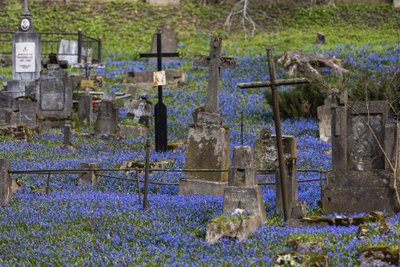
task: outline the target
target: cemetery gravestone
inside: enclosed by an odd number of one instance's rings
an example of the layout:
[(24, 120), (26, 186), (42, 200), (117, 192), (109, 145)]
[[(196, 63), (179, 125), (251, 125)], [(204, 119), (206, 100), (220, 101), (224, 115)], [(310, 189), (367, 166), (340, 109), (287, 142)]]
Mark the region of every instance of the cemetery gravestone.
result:
[(62, 127), (66, 121), (71, 119), (72, 107), (72, 81), (68, 77), (68, 73), (57, 64), (48, 64), (46, 69), (42, 71), (40, 79), (39, 100), (38, 117), (41, 123), (41, 126)]
[(78, 115), (79, 119), (85, 123), (87, 123), (91, 124), (93, 120), (93, 99), (91, 95), (87, 94), (81, 94), (79, 100)]
[(395, 8), (400, 8), (400, 0), (394, 0), (393, 3)]
[(67, 63), (71, 65), (73, 64), (77, 64), (78, 62), (78, 41), (74, 40), (67, 40), (62, 39), (60, 42), (58, 54), (58, 59), (61, 60), (65, 60), (69, 62)]
[[(278, 155), (276, 145), (276, 136), (271, 134), (268, 129), (263, 129), (260, 134), (260, 138), (255, 140), (254, 145), (254, 158), (255, 168), (258, 170), (277, 170), (276, 189), (276, 207), (278, 211), (282, 211), (282, 199), (280, 177), (278, 174), (280, 168), (277, 168), (278, 160)], [(296, 160), (296, 139), (292, 136), (287, 136), (283, 135), (282, 140), (284, 160), (284, 175), (285, 175), (288, 197), (288, 201), (289, 209), (296, 206), (298, 201), (298, 190)]]
[[(398, 155), (397, 146), (399, 139), (399, 125), (388, 122), (388, 103), (384, 101), (352, 102), (347, 101), (347, 95), (344, 91), (337, 97), (335, 105), (332, 109), (332, 171), (327, 173), (326, 184), (322, 192), (322, 200), (323, 210), (327, 212), (365, 212), (375, 210), (398, 211), (396, 204), (396, 191), (400, 189), (395, 187), (394, 176), (392, 167), (396, 166), (395, 161)], [(386, 160), (384, 154), (388, 155)]]
[[(253, 155), (251, 147), (243, 146), (235, 146), (233, 153), (233, 161), (229, 173), (228, 186), (224, 188), (223, 216), (228, 218), (225, 223), (211, 221), (207, 226), (206, 239), (209, 243), (213, 243), (223, 236), (227, 236), (236, 238), (240, 241), (246, 238), (252, 232), (258, 228), (266, 221), (266, 214), (263, 201), (261, 189), (257, 184), (256, 177), (256, 170), (253, 163)], [(229, 217), (233, 217), (238, 216), (235, 220), (229, 221)]]
[(115, 96), (112, 94), (105, 94), (102, 101), (98, 107), (98, 113), (96, 122), (95, 127), (95, 131), (99, 133), (110, 135), (119, 135), (119, 129), (118, 125), (119, 119), (119, 115), (117, 105), (115, 102)]
[(17, 32), (13, 33), (12, 40), (12, 53), (13, 65), (12, 70), (13, 76), (13, 80), (24, 81), (30, 81), (38, 79), (40, 75), (41, 54), (40, 42), (40, 38), (39, 34), (34, 31), (33, 24), (33, 20), (28, 8), (28, 1), (26, 0), (24, 2), (24, 10), (20, 20), (20, 26)]
[(185, 177), (180, 182), (179, 189), (179, 193), (183, 195), (199, 194), (200, 195), (223, 195), (223, 189), (226, 185), (228, 178), (228, 174), (225, 170), (229, 169), (230, 155), (230, 150), (229, 129), (223, 126), (219, 112), (218, 105), (218, 87), (220, 67), (235, 67), (236, 61), (232, 58), (224, 58), (220, 57), (221, 45), (221, 39), (217, 38), (212, 38), (210, 56), (206, 57), (200, 56), (195, 57), (195, 63), (209, 67), (209, 77), (207, 94), (207, 98), (204, 109), (196, 114), (195, 123), (189, 126), (188, 141), (188, 147), (186, 155), (185, 169), (204, 169), (221, 170), (218, 172), (197, 172), (185, 173)]

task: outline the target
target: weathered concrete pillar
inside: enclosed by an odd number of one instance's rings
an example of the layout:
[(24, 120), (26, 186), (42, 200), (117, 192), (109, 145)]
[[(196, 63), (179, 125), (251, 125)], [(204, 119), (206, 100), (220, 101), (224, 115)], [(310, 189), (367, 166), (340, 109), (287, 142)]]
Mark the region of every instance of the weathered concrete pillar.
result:
[(11, 199), (12, 195), (12, 183), (11, 178), (9, 172), (11, 168), (11, 164), (9, 160), (5, 159), (0, 159), (0, 205), (4, 205), (8, 203)]
[(100, 164), (96, 163), (83, 163), (83, 161), (80, 165), (80, 169), (86, 169), (89, 171), (81, 173), (79, 176), (78, 184), (80, 185), (89, 184), (95, 185), (98, 183), (98, 179), (94, 171), (95, 170), (100, 168)]

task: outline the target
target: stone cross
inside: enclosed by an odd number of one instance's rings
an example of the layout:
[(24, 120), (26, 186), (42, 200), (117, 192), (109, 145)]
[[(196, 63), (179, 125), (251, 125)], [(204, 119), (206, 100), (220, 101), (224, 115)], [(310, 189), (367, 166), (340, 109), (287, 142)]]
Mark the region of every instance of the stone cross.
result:
[(251, 88), (267, 87), (271, 87), (272, 91), (273, 105), (273, 111), (275, 124), (278, 156), (279, 168), (279, 177), (281, 186), (282, 200), (285, 221), (289, 220), (288, 219), (289, 213), (289, 208), (287, 187), (287, 183), (284, 172), (285, 168), (282, 141), (282, 136), (280, 122), (279, 104), (278, 102), (277, 87), (281, 85), (288, 85), (309, 83), (307, 79), (301, 78), (296, 79), (280, 80), (276, 80), (274, 60), (272, 54), (273, 48), (268, 48), (267, 50), (269, 70), (270, 76), (270, 81), (264, 82), (260, 82), (242, 83), (237, 85), (242, 89)]
[(30, 14), (28, 4), (28, 0), (24, 0), (24, 9), (23, 14), (26, 15)]
[[(168, 141), (167, 134), (167, 110), (165, 105), (163, 102), (162, 86), (158, 84), (158, 102), (155, 106), (155, 150), (159, 152), (167, 150)], [(178, 57), (180, 53), (162, 53), (161, 34), (161, 29), (157, 33), (157, 53), (140, 53), (140, 58), (150, 58), (157, 57), (157, 70), (160, 71), (162, 70), (162, 57)]]
[(209, 77), (207, 95), (207, 99), (205, 105), (205, 111), (212, 113), (218, 113), (218, 85), (220, 74), (220, 67), (230, 68), (234, 68), (236, 65), (236, 60), (233, 58), (221, 57), (221, 38), (215, 37), (211, 39), (210, 52), (210, 56), (194, 56), (193, 60), (195, 65), (209, 68)]

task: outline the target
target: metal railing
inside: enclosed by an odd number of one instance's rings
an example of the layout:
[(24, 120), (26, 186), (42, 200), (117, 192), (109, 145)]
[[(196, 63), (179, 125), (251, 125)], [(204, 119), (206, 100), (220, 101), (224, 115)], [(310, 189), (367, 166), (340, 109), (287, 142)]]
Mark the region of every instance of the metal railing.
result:
[[(52, 174), (77, 174), (86, 173), (90, 171), (94, 172), (97, 176), (102, 177), (113, 179), (121, 180), (125, 180), (135, 182), (138, 178), (138, 174), (135, 179), (130, 179), (125, 177), (115, 176), (100, 173), (107, 172), (122, 172), (131, 173), (136, 172), (137, 174), (146, 172), (145, 171), (145, 168), (135, 168), (115, 169), (104, 169), (54, 169), (32, 170), (10, 170), (9, 174)], [(225, 170), (217, 169), (150, 169), (149, 172), (176, 172), (180, 173), (211, 172), (229, 172), (228, 168)], [(326, 170), (308, 169), (298, 169), (297, 172), (304, 173), (320, 173), (319, 178), (311, 179), (304, 179), (296, 181), (299, 183), (310, 182), (315, 182), (319, 181), (322, 187), (323, 181), (327, 171)], [(272, 169), (267, 170), (257, 170), (257, 174), (261, 175), (266, 174), (276, 174), (276, 170)], [(151, 181), (148, 183), (156, 185), (161, 185), (178, 186), (180, 183), (153, 182)], [(257, 184), (262, 186), (265, 185), (275, 185), (277, 182), (258, 182)], [(144, 181), (139, 179), (139, 182), (144, 182)]]
[[(91, 50), (92, 61), (95, 63), (100, 63), (102, 60), (102, 40), (100, 37), (94, 38), (84, 34), (80, 28), (76, 33), (45, 32), (37, 32), (40, 34), (41, 46), (41, 54), (43, 58), (47, 57), (50, 53), (54, 53), (60, 56), (77, 56), (77, 63), (82, 63), (90, 48)], [(12, 36), (13, 32), (8, 31), (0, 32), (0, 56), (12, 56)], [(77, 43), (77, 52), (69, 54), (67, 53), (59, 53), (61, 40), (76, 41)]]

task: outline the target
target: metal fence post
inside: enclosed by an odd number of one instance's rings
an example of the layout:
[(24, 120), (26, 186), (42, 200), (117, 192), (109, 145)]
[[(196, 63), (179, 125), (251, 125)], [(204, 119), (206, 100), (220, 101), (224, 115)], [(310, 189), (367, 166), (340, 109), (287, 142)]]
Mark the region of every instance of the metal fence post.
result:
[(83, 63), (81, 62), (82, 60), (82, 55), (83, 41), (83, 37), (82, 30), (80, 27), (78, 30), (78, 63)]

